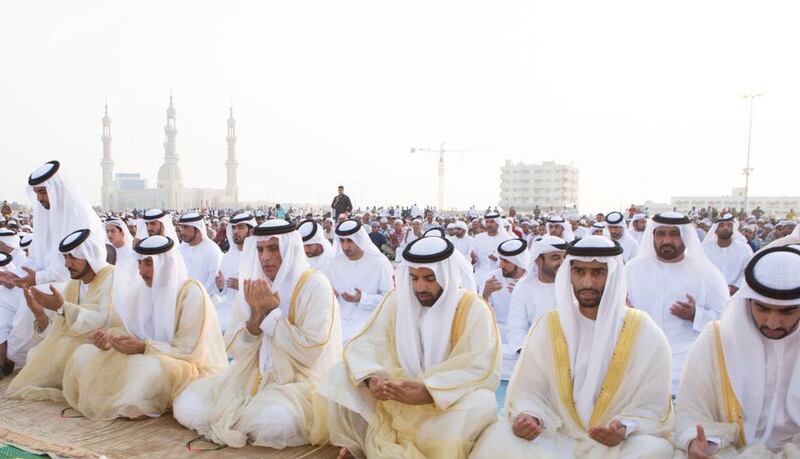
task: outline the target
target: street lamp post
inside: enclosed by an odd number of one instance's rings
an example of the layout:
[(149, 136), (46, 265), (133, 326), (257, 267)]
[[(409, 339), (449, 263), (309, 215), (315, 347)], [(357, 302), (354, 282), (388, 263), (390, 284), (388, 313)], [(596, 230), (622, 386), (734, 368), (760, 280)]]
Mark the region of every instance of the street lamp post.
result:
[(751, 141), (752, 135), (752, 123), (754, 102), (755, 98), (763, 96), (763, 93), (751, 93), (740, 96), (743, 98), (747, 98), (750, 102), (749, 113), (749, 121), (747, 145), (747, 152), (746, 167), (743, 171), (745, 178), (745, 180), (743, 211), (747, 214), (748, 210), (749, 177), (752, 170), (750, 166)]

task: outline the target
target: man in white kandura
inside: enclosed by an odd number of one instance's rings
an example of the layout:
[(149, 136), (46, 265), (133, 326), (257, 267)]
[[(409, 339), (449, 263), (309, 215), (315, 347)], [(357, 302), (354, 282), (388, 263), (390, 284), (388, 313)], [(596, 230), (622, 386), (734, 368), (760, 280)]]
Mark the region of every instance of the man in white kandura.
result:
[(256, 225), (255, 220), (251, 213), (245, 212), (236, 215), (231, 218), (226, 228), (226, 235), (230, 244), (229, 249), (223, 256), (220, 268), (215, 280), (217, 291), (216, 297), (212, 297), (215, 303), (218, 319), (224, 333), (231, 325), (230, 313), (239, 291), (240, 263), (245, 240), (251, 236)]
[(91, 420), (109, 420), (120, 417), (135, 419), (158, 416), (169, 410), (176, 395), (192, 380), (218, 372), (227, 366), (225, 347), (214, 310), (206, 291), (197, 281), (188, 278), (177, 248), (172, 240), (163, 236), (151, 236), (140, 241), (135, 248), (139, 258), (139, 275), (125, 279), (122, 271), (116, 272), (112, 295), (114, 311), (118, 314), (123, 327), (94, 331), (91, 336), (94, 343), (80, 345), (67, 363), (64, 373), (63, 392), (67, 403)]
[(720, 270), (726, 281), (731, 295), (735, 293), (743, 281), (745, 267), (753, 254), (745, 236), (739, 232), (739, 222), (732, 214), (728, 213), (715, 221), (702, 243), (702, 247), (709, 260)]
[(746, 267), (744, 284), (727, 305), (720, 320), (707, 325), (696, 341), (688, 357), (676, 401), (675, 444), (692, 459), (725, 458), (800, 458), (800, 334), (797, 330), (800, 322), (800, 246), (776, 246), (758, 251)]
[[(17, 266), (26, 272), (23, 277), (12, 273), (0, 275), (17, 288), (34, 288), (45, 293), (51, 293), (50, 286), (61, 290), (70, 277), (58, 244), (77, 228), (86, 228), (99, 235), (103, 235), (103, 226), (98, 216), (72, 180), (63, 172), (59, 161), (50, 161), (37, 169), (29, 176), (27, 191), (32, 202), (33, 212), (33, 220), (36, 225), (36, 236), (28, 249), (30, 253), (24, 266)], [(19, 366), (24, 365), (28, 350), (38, 342), (34, 322), (33, 314), (23, 299), (18, 308), (11, 333), (8, 339), (8, 357)], [(52, 321), (55, 317), (55, 313), (49, 310), (44, 313)], [(104, 245), (102, 252), (106, 252)]]
[(209, 296), (215, 295), (218, 291), (216, 284), (216, 280), (222, 260), (223, 255), (218, 245), (208, 237), (204, 216), (195, 212), (183, 214), (178, 221), (182, 239), (179, 249), (186, 265), (188, 277), (199, 281), (204, 287)]
[(364, 329), (345, 346), (342, 364), (334, 367), (328, 380), (319, 390), (329, 401), (329, 427), (332, 444), (343, 447), (339, 457), (401, 458), (408, 459), (467, 457), (479, 433), (496, 418), (495, 390), (498, 386), (501, 366), (501, 343), (490, 307), (475, 294), (458, 288), (458, 270), (451, 256), (454, 250), (452, 243), (442, 238), (426, 236), (407, 245), (397, 272), (398, 288), (387, 295)]
[(557, 215), (550, 215), (547, 220), (547, 230), (549, 235), (561, 238), (568, 243), (573, 241), (575, 237), (570, 224), (565, 221), (564, 217)]
[[(87, 228), (73, 232), (60, 242), (59, 248), (71, 278), (62, 293), (53, 287), (48, 295), (34, 288), (24, 288), (27, 305), (31, 310), (36, 322), (38, 344), (29, 351), (26, 365), (11, 382), (6, 392), (6, 398), (64, 401), (61, 389), (65, 365), (77, 347), (90, 341), (88, 336), (96, 330), (109, 328), (120, 323), (112, 323), (111, 294), (115, 268), (106, 262), (105, 234), (93, 234)], [(51, 322), (44, 310), (56, 312), (55, 317)]]
[(699, 333), (708, 322), (718, 319), (723, 306), (727, 303), (729, 296), (727, 284), (718, 269), (707, 259), (695, 230), (686, 216), (673, 212), (654, 215), (647, 225), (638, 256), (626, 265), (629, 304), (648, 313), (664, 332), (670, 344), (673, 365), (672, 390), (676, 392), (685, 358)]
[(330, 280), (340, 304), (343, 338), (346, 341), (356, 334), (364, 325), (385, 294), (394, 287), (393, 271), (389, 261), (372, 242), (360, 222), (354, 218), (344, 221), (337, 226), (335, 232), (335, 256), (330, 265)]
[(330, 278), (329, 269), (334, 256), (334, 250), (332, 245), (328, 241), (325, 236), (323, 228), (312, 219), (302, 221), (298, 227), (298, 231), (302, 237), (304, 249), (311, 269), (317, 269)]
[(474, 250), (477, 256), (477, 260), (475, 264), (475, 273), (476, 285), (481, 286), (486, 280), (490, 273), (498, 268), (497, 246), (502, 242), (511, 238), (512, 236), (508, 234), (502, 224), (502, 219), (499, 213), (495, 212), (489, 212), (484, 215), (483, 223), (486, 231), (479, 234), (473, 238)]
[(300, 234), (295, 229), (295, 224), (275, 218), (255, 227), (254, 235), (245, 241), (241, 271), (242, 287), (235, 304), (233, 314), (235, 325), (226, 335), (229, 352), (235, 361), (226, 371), (192, 383), (178, 396), (173, 408), (176, 419), (185, 426), (195, 430), (213, 442), (240, 448), (248, 443), (275, 448), (282, 448), (310, 444), (324, 444), (328, 441), (324, 402), (315, 392), (317, 385), (325, 379), (331, 366), (341, 360), (341, 327), (338, 315), (338, 306), (329, 281), (320, 271), (310, 269), (304, 252)]
[(506, 416), (484, 432), (475, 448), (472, 458), (521, 458), (526, 457), (559, 458), (672, 458), (673, 447), (669, 440), (671, 427), (670, 366), (669, 346), (663, 334), (646, 313), (625, 306), (625, 275), (620, 244), (601, 236), (588, 236), (576, 243), (567, 246), (567, 256), (556, 277), (556, 295), (557, 309), (549, 312), (531, 329), (510, 383), (506, 400)]
[(508, 336), (510, 327), (509, 314), (511, 298), (516, 285), (525, 274), (530, 261), (530, 253), (527, 248), (527, 244), (524, 239), (513, 238), (502, 242), (496, 247), (499, 259), (499, 268), (489, 273), (489, 277), (481, 287), (481, 295), (492, 307), (500, 332), (503, 350), (503, 367), (501, 375), (502, 381), (508, 381), (517, 359), (516, 349), (509, 345)]
[(605, 218), (610, 237), (621, 245), (623, 249), (623, 261), (627, 263), (638, 255), (639, 249), (639, 241), (629, 234), (623, 214), (617, 211), (614, 211), (607, 214)]
[(565, 240), (552, 236), (546, 236), (534, 241), (530, 251), (531, 261), (525, 274), (517, 283), (511, 296), (508, 315), (508, 333), (507, 340), (509, 348), (516, 353), (520, 352), (530, 329), (537, 320), (546, 312), (556, 308), (555, 295), (555, 280), (556, 274), (564, 260), (566, 245)]

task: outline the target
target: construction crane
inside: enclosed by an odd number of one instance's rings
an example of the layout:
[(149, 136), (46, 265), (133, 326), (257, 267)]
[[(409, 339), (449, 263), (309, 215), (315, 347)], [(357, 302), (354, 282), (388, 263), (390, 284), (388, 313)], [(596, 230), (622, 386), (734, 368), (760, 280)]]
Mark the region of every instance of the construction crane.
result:
[(426, 148), (411, 148), (411, 153), (424, 152), (428, 152), (439, 153), (438, 172), (438, 209), (441, 213), (444, 209), (444, 172), (445, 174), (444, 165), (444, 153), (466, 153), (466, 150), (457, 150), (455, 149), (445, 150), (443, 141), (438, 149)]

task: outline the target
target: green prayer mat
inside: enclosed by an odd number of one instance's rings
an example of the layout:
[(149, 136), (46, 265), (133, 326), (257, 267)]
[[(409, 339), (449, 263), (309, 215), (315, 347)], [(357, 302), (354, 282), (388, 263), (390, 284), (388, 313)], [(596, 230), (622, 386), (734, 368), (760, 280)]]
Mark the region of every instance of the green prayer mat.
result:
[(37, 455), (15, 447), (10, 445), (2, 445), (0, 448), (0, 459), (36, 459), (49, 457), (45, 455)]

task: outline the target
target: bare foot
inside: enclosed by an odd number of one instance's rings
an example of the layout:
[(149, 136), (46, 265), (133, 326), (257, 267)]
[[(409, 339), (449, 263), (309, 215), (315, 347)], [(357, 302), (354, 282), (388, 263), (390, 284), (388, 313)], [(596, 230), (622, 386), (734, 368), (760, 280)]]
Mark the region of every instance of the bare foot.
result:
[(355, 459), (355, 458), (350, 452), (347, 448), (342, 448), (339, 453), (337, 459)]

